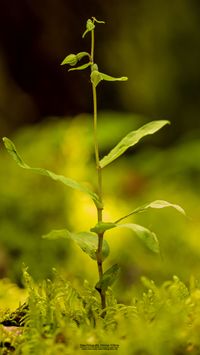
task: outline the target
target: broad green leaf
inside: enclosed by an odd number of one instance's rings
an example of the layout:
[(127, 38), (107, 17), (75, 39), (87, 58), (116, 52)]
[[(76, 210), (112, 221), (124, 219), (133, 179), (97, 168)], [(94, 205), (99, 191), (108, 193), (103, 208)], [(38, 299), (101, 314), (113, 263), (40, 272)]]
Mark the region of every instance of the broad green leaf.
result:
[(129, 133), (111, 150), (108, 155), (107, 155), (101, 159), (100, 164), (101, 168), (105, 167), (106, 166), (123, 154), (128, 148), (133, 146), (140, 141), (140, 139), (148, 135), (152, 134), (156, 132), (160, 129), (167, 124), (171, 123), (170, 122), (166, 120), (161, 120), (157, 121), (153, 121), (149, 123), (146, 124), (137, 130), (133, 131)]
[(81, 70), (83, 70), (89, 67), (90, 65), (91, 67), (91, 63), (89, 62), (90, 63), (86, 63), (80, 66), (72, 68), (71, 68), (67, 71)]
[(116, 223), (108, 222), (100, 222), (96, 224), (95, 227), (91, 228), (90, 231), (93, 232), (98, 233), (96, 234), (100, 233), (104, 233), (105, 231), (116, 227), (117, 225)]
[(106, 74), (102, 73), (97, 70), (93, 70), (91, 74), (91, 81), (94, 86), (97, 87), (97, 86), (102, 80), (111, 81), (125, 81), (129, 79), (126, 77), (117, 77), (119, 78), (112, 77)]
[(152, 251), (156, 253), (159, 253), (159, 243), (155, 233), (150, 231), (150, 230), (140, 225), (136, 224), (128, 223), (130, 224), (118, 224), (117, 227), (120, 228), (127, 228), (131, 230), (136, 234), (139, 239), (141, 239), (144, 244)]
[(107, 289), (109, 287), (115, 282), (119, 274), (120, 268), (117, 264), (115, 264), (106, 271), (103, 275), (99, 282), (98, 281), (95, 287), (97, 291), (101, 291), (101, 290), (105, 292)]
[(41, 168), (34, 168), (27, 165), (19, 155), (13, 142), (9, 139), (5, 137), (4, 136), (3, 141), (5, 146), (8, 152), (13, 158), (18, 165), (23, 168), (31, 171), (31, 172), (50, 177), (52, 179), (56, 181), (60, 181), (61, 182), (67, 186), (85, 193), (89, 195), (92, 199), (97, 207), (101, 207), (101, 204), (97, 195), (93, 192), (81, 184), (73, 180), (62, 175), (58, 175), (48, 170)]
[(42, 238), (51, 240), (64, 239), (71, 239), (70, 234), (71, 234), (68, 230), (64, 229), (60, 229), (62, 230), (53, 230), (49, 232), (49, 233), (42, 236)]
[[(96, 260), (96, 253), (98, 246), (98, 238), (96, 234), (90, 232), (86, 232), (72, 233), (65, 229), (61, 230), (54, 230), (49, 233), (48, 234), (43, 236), (43, 238), (48, 239), (54, 240), (57, 239), (62, 239), (62, 238), (66, 239), (70, 239), (74, 241), (78, 246), (94, 260)], [(109, 246), (106, 240), (103, 240), (102, 255), (103, 261), (109, 254)]]
[(143, 205), (130, 212), (130, 213), (117, 220), (115, 223), (117, 223), (126, 218), (134, 214), (143, 212), (144, 211), (150, 208), (159, 209), (167, 207), (171, 207), (176, 209), (178, 211), (184, 215), (186, 215), (184, 209), (180, 206), (176, 204), (173, 204), (167, 201), (163, 200), (155, 200), (155, 201)]

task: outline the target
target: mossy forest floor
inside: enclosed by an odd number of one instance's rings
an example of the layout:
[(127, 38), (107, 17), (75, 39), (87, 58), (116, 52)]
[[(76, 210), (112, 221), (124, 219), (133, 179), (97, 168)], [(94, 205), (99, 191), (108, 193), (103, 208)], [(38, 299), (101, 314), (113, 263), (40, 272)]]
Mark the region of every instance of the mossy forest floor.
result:
[[(143, 277), (141, 281), (145, 290), (137, 300), (134, 296), (130, 305), (118, 304), (110, 288), (107, 293), (107, 303), (106, 316), (102, 317), (98, 293), (85, 281), (80, 293), (69, 283), (56, 274), (53, 281), (48, 280), (43, 282), (39, 285), (35, 285), (29, 274), (25, 270), (24, 274), (26, 287), (26, 291), (22, 290), (21, 300), (26, 300), (21, 306), (13, 310), (1, 308), (0, 345), (0, 354), (35, 354), (39, 355), (76, 354), (98, 354), (105, 355), (109, 354), (130, 355), (171, 355), (200, 354), (200, 289), (197, 281), (192, 278), (188, 287), (175, 276), (172, 280), (166, 281), (159, 288), (153, 282)], [(5, 293), (14, 287), (10, 284), (2, 281), (2, 289)], [(17, 296), (21, 295), (19, 290)]]

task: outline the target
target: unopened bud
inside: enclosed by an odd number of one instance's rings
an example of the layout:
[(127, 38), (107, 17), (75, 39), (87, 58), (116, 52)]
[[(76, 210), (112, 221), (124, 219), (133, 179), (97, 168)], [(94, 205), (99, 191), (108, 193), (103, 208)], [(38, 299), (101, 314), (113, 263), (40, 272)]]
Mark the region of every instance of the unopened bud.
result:
[(75, 66), (77, 64), (78, 60), (77, 56), (75, 54), (71, 54), (69, 55), (65, 58), (61, 64), (62, 65), (68, 64), (72, 66)]
[(93, 71), (97, 70), (95, 71), (98, 71), (98, 67), (97, 64), (94, 63), (92, 66), (91, 70)]
[(92, 20), (90, 19), (88, 19), (86, 25), (86, 29), (89, 31), (93, 30), (95, 27), (95, 26)]

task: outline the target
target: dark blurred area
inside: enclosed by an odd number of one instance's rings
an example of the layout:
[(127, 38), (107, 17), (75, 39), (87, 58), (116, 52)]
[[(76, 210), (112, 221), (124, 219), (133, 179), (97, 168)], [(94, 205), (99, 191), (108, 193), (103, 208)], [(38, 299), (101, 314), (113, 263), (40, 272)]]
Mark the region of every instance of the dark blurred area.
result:
[(1, 135), (5, 135), (24, 125), (40, 122), (44, 117), (53, 116), (74, 115), (78, 113), (91, 111), (90, 87), (87, 71), (71, 73), (67, 73), (67, 68), (61, 67), (60, 63), (67, 54), (89, 49), (90, 45), (89, 36), (82, 40), (81, 35), (85, 29), (86, 20), (92, 16), (106, 21), (106, 25), (99, 25), (96, 29), (96, 59), (101, 70), (114, 76), (127, 75), (130, 80), (125, 84), (101, 84), (99, 91), (101, 109), (112, 109), (128, 112), (135, 112), (146, 115), (154, 119), (163, 118), (170, 119), (173, 124), (173, 129), (168, 137), (167, 142), (173, 141), (187, 131), (195, 131), (199, 129), (200, 97), (200, 51), (199, 2), (195, 0), (178, 0), (167, 2), (163, 0), (133, 0), (115, 1), (111, 0), (107, 2), (86, 0), (82, 3), (76, 1), (58, 0), (9, 0), (0, 0), (0, 123)]

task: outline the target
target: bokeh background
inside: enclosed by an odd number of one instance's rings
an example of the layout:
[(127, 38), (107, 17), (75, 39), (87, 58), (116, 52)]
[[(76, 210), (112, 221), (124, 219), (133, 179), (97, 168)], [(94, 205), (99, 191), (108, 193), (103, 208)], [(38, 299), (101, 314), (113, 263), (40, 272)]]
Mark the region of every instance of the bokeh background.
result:
[[(181, 0), (169, 1), (159, 0), (89, 1), (45, 0), (41, 1), (15, 0), (0, 0), (0, 131), (2, 137), (6, 135), (13, 139), (25, 160), (34, 166), (43, 167), (81, 181), (89, 181), (90, 186), (96, 186), (92, 134), (92, 106), (89, 71), (69, 72), (59, 65), (67, 54), (90, 49), (90, 36), (83, 40), (81, 36), (85, 29), (86, 20), (92, 16), (105, 21), (105, 25), (96, 25), (95, 59), (100, 70), (114, 76), (128, 76), (128, 83), (101, 83), (98, 88), (99, 116), (99, 137), (102, 155), (109, 151), (124, 134), (153, 119), (168, 119), (172, 124), (153, 136), (147, 138), (125, 156), (104, 170), (105, 220), (112, 220), (141, 204), (157, 199), (164, 199), (182, 205), (188, 214), (187, 219), (170, 209), (151, 211), (130, 219), (155, 231), (160, 239), (162, 253), (159, 257), (146, 250), (132, 234), (113, 231), (106, 234), (111, 247), (111, 254), (106, 267), (117, 261), (123, 269), (116, 289), (122, 299), (129, 297), (129, 291), (139, 283), (143, 274), (160, 282), (176, 274), (187, 282), (192, 274), (199, 278), (200, 252), (200, 197), (200, 123), (200, 51), (199, 2), (195, 0)], [(45, 178), (20, 170), (10, 158), (1, 143), (0, 161), (0, 277), (7, 277), (21, 285), (21, 273), (22, 263), (28, 265), (31, 273), (36, 280), (51, 276), (51, 267), (58, 267), (70, 279), (96, 281), (96, 264), (69, 242), (44, 240), (40, 237), (52, 229), (70, 228), (77, 231), (88, 229), (95, 224), (96, 216), (93, 206), (87, 198)]]

